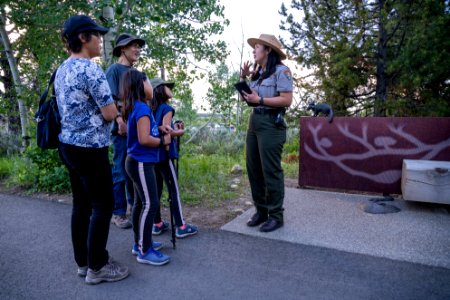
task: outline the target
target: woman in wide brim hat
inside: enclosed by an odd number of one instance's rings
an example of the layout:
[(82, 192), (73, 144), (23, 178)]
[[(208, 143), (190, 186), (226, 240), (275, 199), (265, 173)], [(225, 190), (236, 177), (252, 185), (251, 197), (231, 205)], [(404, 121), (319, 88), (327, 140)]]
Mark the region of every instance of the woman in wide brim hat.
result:
[(249, 122), (246, 141), (246, 157), (247, 171), (256, 212), (246, 224), (251, 227), (260, 226), (261, 232), (270, 232), (283, 226), (284, 177), (281, 165), (281, 157), (283, 146), (286, 140), (286, 124), (283, 117), (286, 109), (292, 102), (293, 83), (290, 70), (281, 61), (286, 59), (286, 55), (281, 49), (281, 44), (275, 36), (268, 34), (261, 34), (259, 38), (249, 38), (248, 43), (254, 49), (253, 54), (255, 62), (253, 71), (250, 71), (250, 63), (245, 63), (241, 72), (241, 80), (250, 79), (250, 86), (252, 93), (243, 93), (244, 99), (250, 106), (254, 106)]
[(264, 45), (269, 47), (279, 55), (281, 60), (287, 59), (286, 58), (286, 54), (281, 50), (282, 46), (278, 39), (273, 35), (265, 34), (261, 34), (259, 38), (250, 38), (247, 40), (249, 45), (254, 49), (256, 44)]

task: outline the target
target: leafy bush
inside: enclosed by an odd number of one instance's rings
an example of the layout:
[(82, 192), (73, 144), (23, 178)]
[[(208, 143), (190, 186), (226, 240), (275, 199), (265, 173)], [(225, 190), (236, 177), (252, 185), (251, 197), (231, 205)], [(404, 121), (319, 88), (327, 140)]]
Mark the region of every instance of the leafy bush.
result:
[(245, 165), (244, 161), (242, 156), (237, 157), (218, 155), (209, 155), (199, 154), (194, 156), (191, 155), (181, 158), (179, 164), (179, 182), (181, 191), (181, 195), (183, 202), (193, 204), (202, 203), (213, 207), (223, 201), (229, 199), (234, 199), (237, 195), (237, 191), (230, 188), (232, 176), (230, 173), (232, 166), (236, 164)]
[[(241, 182), (246, 181), (245, 158), (245, 133), (215, 132), (201, 134), (191, 143), (186, 144), (182, 142), (189, 140), (185, 135), (182, 139), (179, 164), (180, 172), (179, 181), (181, 198), (184, 203), (204, 205), (214, 207), (224, 201), (236, 198), (240, 190), (231, 188), (233, 177), (230, 172), (233, 165), (238, 164), (244, 169)], [(70, 184), (67, 170), (60, 159), (57, 150), (41, 150), (35, 146), (29, 148), (22, 154), (0, 159), (0, 177), (7, 178), (6, 182), (10, 185), (23, 187), (32, 192), (36, 191), (55, 192), (61, 193), (70, 192)], [(298, 130), (289, 130), (283, 154), (283, 167), (286, 178), (298, 178), (298, 162), (294, 159), (288, 161), (287, 158), (298, 154)], [(167, 201), (161, 201), (165, 205)], [(241, 185), (241, 189), (246, 185)], [(163, 199), (167, 198), (166, 194)]]
[(187, 148), (187, 153), (192, 154), (201, 153), (205, 155), (219, 154), (235, 156), (243, 153), (245, 146), (245, 133), (224, 132), (222, 131), (215, 132), (207, 129), (203, 129), (192, 139), (192, 143), (186, 144), (182, 144), (183, 149)]
[(9, 176), (6, 180), (7, 186), (13, 186), (22, 187), (26, 189), (30, 189), (35, 190), (34, 187), (36, 179), (38, 175), (37, 169), (35, 165), (33, 164), (22, 155), (18, 156), (15, 156), (8, 159), (11, 164)]
[(28, 148), (23, 155), (13, 159), (13, 163), (11, 175), (8, 180), (8, 184), (21, 186), (29, 189), (33, 191), (59, 192), (62, 193), (70, 191), (70, 185), (68, 173), (65, 167), (59, 157), (57, 150), (42, 150), (35, 146)]
[(17, 134), (10, 134), (0, 131), (0, 155), (10, 155), (15, 153), (19, 153), (22, 147), (21, 141), (20, 138)]
[(286, 178), (297, 179), (299, 175), (299, 168), (298, 163), (286, 163), (282, 162), (282, 166), (284, 173), (284, 177)]
[(12, 168), (12, 160), (6, 157), (0, 157), (0, 179), (2, 179), (6, 177), (10, 174), (11, 174)]
[(289, 128), (287, 131), (287, 138), (286, 143), (284, 146), (284, 153), (287, 154), (298, 154), (299, 148), (299, 130), (296, 128)]

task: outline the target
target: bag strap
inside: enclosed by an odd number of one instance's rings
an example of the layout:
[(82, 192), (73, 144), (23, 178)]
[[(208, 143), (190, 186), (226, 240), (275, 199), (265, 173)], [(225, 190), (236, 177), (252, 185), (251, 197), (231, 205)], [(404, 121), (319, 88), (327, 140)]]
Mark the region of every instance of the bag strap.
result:
[[(40, 99), (39, 105), (39, 109), (45, 101), (48, 95), (49, 90), (53, 83), (54, 83), (56, 75), (58, 69), (56, 69), (53, 73), (51, 77), (47, 88), (42, 95)], [(53, 90), (53, 96), (54, 94), (54, 88)]]

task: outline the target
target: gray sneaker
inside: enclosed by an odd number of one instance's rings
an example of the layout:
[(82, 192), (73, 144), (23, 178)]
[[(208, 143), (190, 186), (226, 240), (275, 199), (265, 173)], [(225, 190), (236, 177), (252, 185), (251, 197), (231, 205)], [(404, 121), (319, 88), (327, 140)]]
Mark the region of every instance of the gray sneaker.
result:
[(126, 229), (132, 227), (132, 225), (128, 218), (124, 215), (113, 215), (111, 221), (114, 224), (118, 227), (122, 229)]
[(108, 263), (99, 270), (95, 271), (89, 268), (86, 275), (85, 282), (88, 284), (97, 284), (103, 282), (112, 282), (121, 280), (127, 277), (129, 274), (128, 267), (124, 266), (117, 262), (115, 262), (110, 258)]

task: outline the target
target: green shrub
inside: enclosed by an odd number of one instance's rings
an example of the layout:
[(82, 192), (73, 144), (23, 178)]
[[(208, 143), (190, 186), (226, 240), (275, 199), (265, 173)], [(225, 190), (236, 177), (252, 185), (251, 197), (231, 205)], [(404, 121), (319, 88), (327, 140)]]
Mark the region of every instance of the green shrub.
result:
[(0, 131), (0, 155), (10, 155), (14, 154), (19, 153), (22, 148), (21, 139), (19, 135), (15, 134), (10, 134)]
[(299, 168), (298, 163), (286, 163), (282, 162), (282, 166), (284, 173), (284, 177), (286, 178), (297, 179), (299, 175)]
[(27, 149), (24, 154), (10, 159), (13, 161), (12, 165), (11, 174), (7, 181), (9, 185), (21, 186), (30, 190), (31, 191), (39, 191), (65, 193), (70, 191), (70, 185), (68, 173), (65, 167), (60, 160), (57, 150), (42, 150), (36, 146), (32, 146)]
[(237, 195), (237, 191), (230, 188), (232, 177), (230, 173), (232, 166), (236, 164), (244, 165), (243, 157), (237, 157), (218, 155), (209, 155), (200, 154), (193, 156), (184, 156), (180, 159), (179, 166), (179, 181), (182, 201), (186, 203), (195, 204), (201, 203), (213, 207), (225, 200), (234, 199)]
[[(235, 156), (243, 153), (245, 146), (245, 133), (224, 132), (222, 131), (215, 132), (210, 130), (206, 128), (202, 130), (197, 134), (189, 145), (193, 144), (196, 147), (188, 146), (192, 148), (187, 152), (191, 154), (200, 153), (206, 155), (218, 154), (227, 155), (231, 155)], [(184, 148), (183, 142), (182, 147)]]
[(36, 181), (38, 174), (36, 166), (27, 159), (22, 155), (17, 156), (13, 156), (8, 158), (11, 164), (10, 174), (6, 180), (7, 186), (15, 186), (34, 190), (34, 186), (36, 185)]
[(0, 157), (0, 179), (2, 179), (8, 177), (12, 172), (12, 160), (6, 157)]
[(287, 136), (286, 143), (284, 146), (283, 153), (286, 154), (298, 154), (299, 148), (299, 130), (296, 128), (289, 128), (287, 131)]
[[(241, 183), (246, 181), (245, 158), (245, 133), (223, 133), (204, 135), (193, 143), (183, 144), (187, 139), (183, 137), (180, 151), (179, 174), (180, 195), (183, 202), (192, 205), (198, 204), (211, 207), (215, 207), (224, 201), (236, 198), (238, 194), (246, 185)], [(6, 178), (7, 185), (20, 186), (27, 189), (31, 192), (35, 191), (56, 192), (61, 193), (70, 192), (70, 184), (67, 170), (60, 159), (57, 150), (41, 150), (35, 146), (29, 148), (22, 154), (0, 159), (0, 177)], [(282, 163), (286, 178), (298, 178), (298, 162), (286, 160)], [(240, 188), (236, 189), (231, 188), (232, 180), (234, 176), (229, 173), (234, 164), (238, 164), (244, 169), (242, 174)], [(298, 138), (295, 133), (288, 133), (288, 137), (283, 154), (285, 158), (287, 151), (298, 154)], [(161, 202), (166, 206), (166, 201)], [(168, 196), (164, 194), (164, 199)]]

